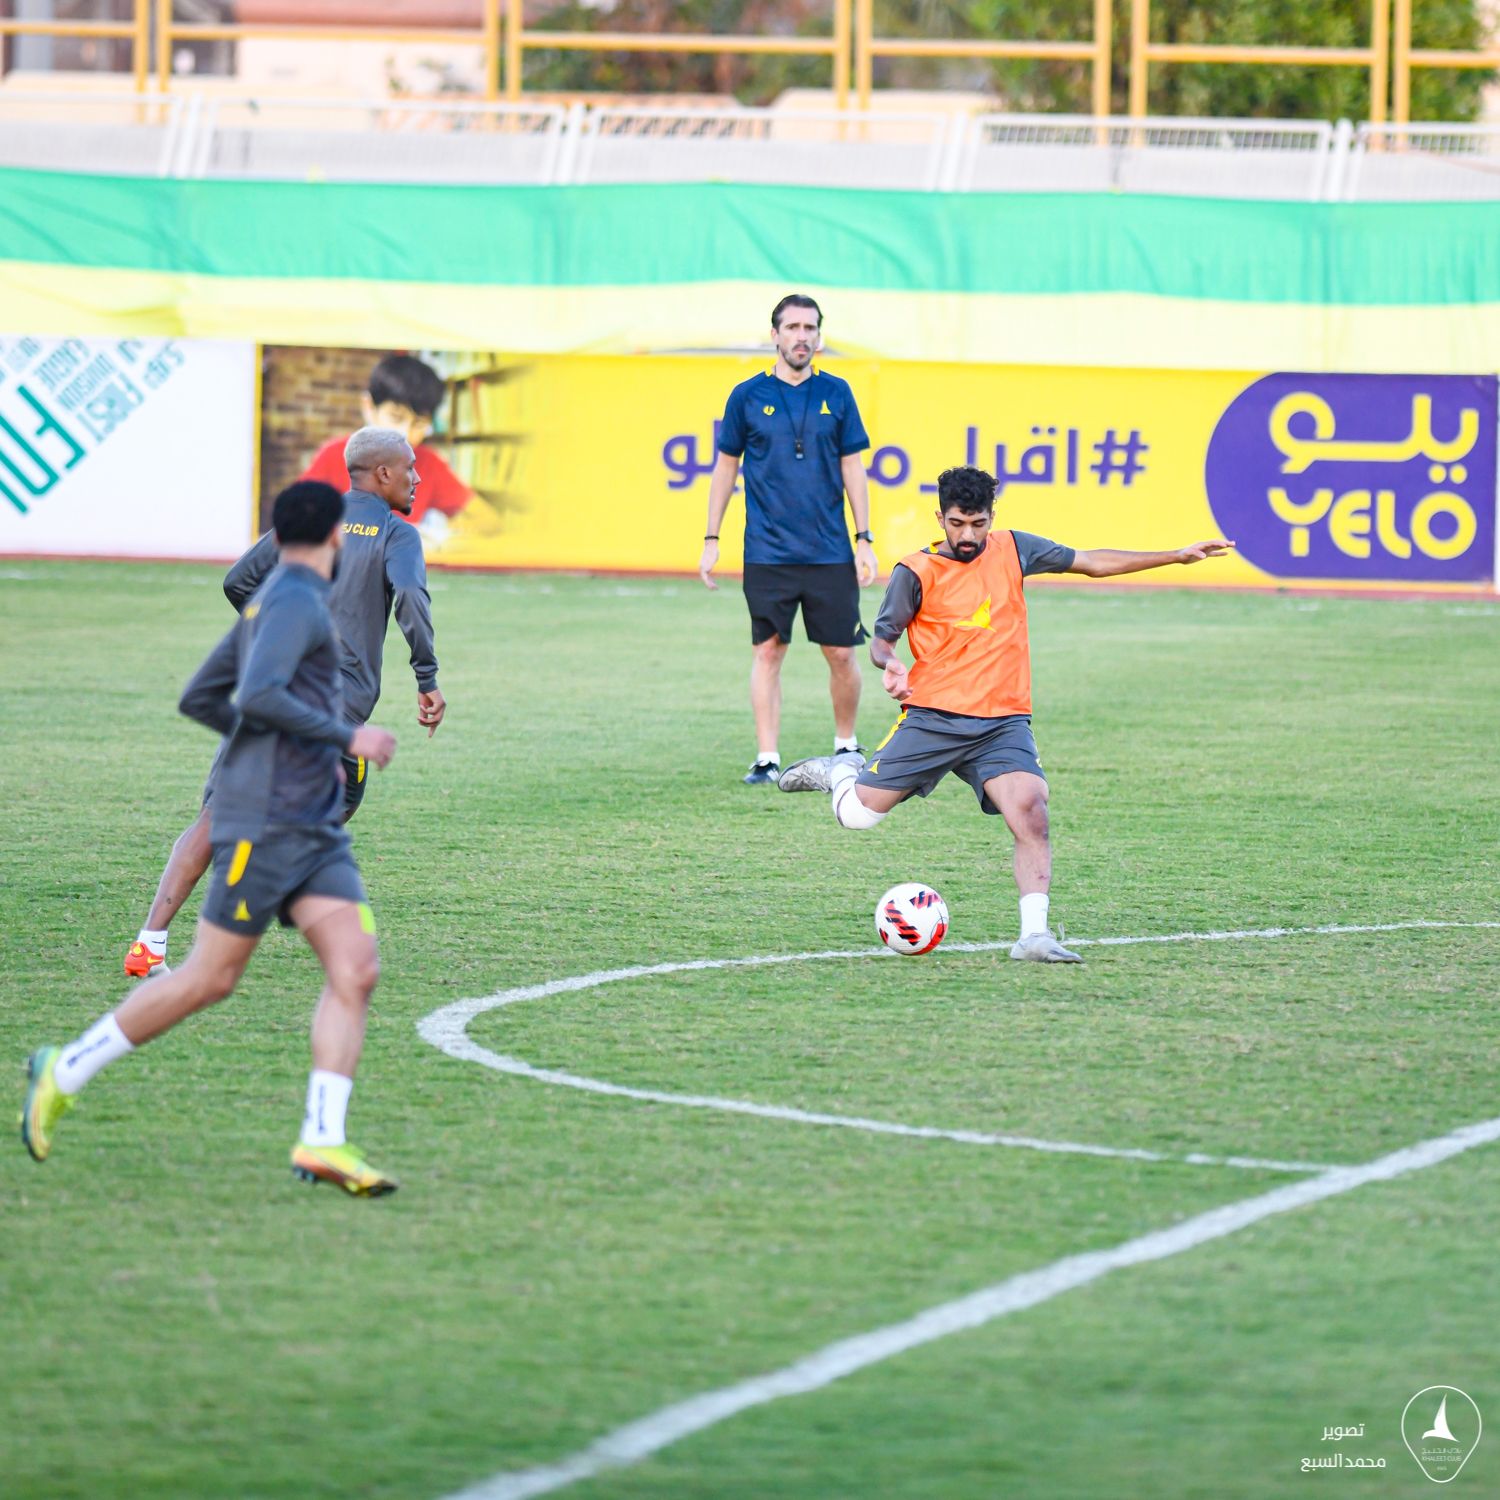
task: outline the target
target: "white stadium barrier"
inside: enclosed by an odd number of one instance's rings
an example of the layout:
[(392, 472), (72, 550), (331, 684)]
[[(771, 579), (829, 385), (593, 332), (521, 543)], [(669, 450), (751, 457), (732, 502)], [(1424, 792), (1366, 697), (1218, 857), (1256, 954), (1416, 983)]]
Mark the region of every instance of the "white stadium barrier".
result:
[(144, 95), (126, 90), (103, 93), (28, 88), (0, 91), (0, 166), (132, 176), (167, 176), (180, 138), (184, 101), (178, 96)]
[(174, 164), (176, 175), (341, 182), (417, 182), (456, 185), (548, 184), (556, 180), (570, 114), (559, 104), (462, 103), (445, 101), (301, 99), (189, 95)]
[(1343, 194), (1348, 200), (1463, 200), (1500, 198), (1500, 125), (1427, 124), (1375, 125), (1361, 124), (1354, 133)]
[(360, 101), (187, 93), (169, 96), (0, 88), (0, 165), (129, 175), (476, 185), (717, 182), (984, 192), (1144, 193), (1313, 201), (1500, 199), (1500, 126), (1448, 124), (1358, 125), (1340, 122), (985, 114), (968, 117), (932, 112), (597, 107), (404, 99)]
[(961, 191), (1132, 192), (1277, 199), (1316, 199), (1322, 196), (1328, 176), (1335, 129), (1330, 123), (1188, 118), (1132, 120), (1110, 117), (986, 114), (973, 117), (959, 150), (952, 188)]
[(725, 182), (931, 190), (939, 187), (948, 148), (948, 118), (940, 113), (916, 113), (758, 109), (653, 109), (608, 107), (590, 110), (583, 118), (575, 182)]

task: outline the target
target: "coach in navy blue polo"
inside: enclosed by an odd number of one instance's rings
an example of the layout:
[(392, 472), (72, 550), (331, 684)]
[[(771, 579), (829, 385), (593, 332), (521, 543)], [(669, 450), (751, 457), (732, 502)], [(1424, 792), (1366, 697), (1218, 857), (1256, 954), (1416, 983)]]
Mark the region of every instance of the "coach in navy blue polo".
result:
[[(771, 319), (777, 356), (773, 368), (734, 387), (726, 405), (710, 487), (706, 536), (699, 574), (710, 589), (718, 587), (710, 575), (719, 557), (718, 536), (743, 458), (745, 492), (744, 591), (750, 613), (753, 653), (751, 699), (757, 735), (757, 756), (743, 780), (748, 784), (775, 784), (780, 774), (781, 667), (799, 607), (807, 637), (821, 647), (829, 667), (835, 731), (834, 750), (859, 753), (855, 725), (862, 680), (855, 649), (868, 637), (860, 618), (859, 587), (873, 583), (879, 569), (870, 534), (867, 479), (860, 455), (870, 445), (851, 389), (844, 380), (814, 368), (812, 361), (821, 343), (821, 311), (811, 297), (793, 293), (777, 304)], [(856, 548), (851, 548), (844, 510), (846, 493), (856, 532)]]

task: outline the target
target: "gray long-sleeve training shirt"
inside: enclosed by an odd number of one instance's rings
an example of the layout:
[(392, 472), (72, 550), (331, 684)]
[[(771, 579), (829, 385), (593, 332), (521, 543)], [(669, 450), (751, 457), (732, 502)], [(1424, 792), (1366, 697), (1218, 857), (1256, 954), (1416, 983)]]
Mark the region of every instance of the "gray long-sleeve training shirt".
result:
[[(424, 557), (416, 528), (394, 515), (384, 499), (354, 488), (345, 495), (342, 542), (329, 604), (343, 647), (343, 711), (349, 723), (367, 723), (381, 692), (383, 648), (392, 609), (410, 648), (410, 660), (419, 692), (435, 690), (438, 670)], [(267, 532), (236, 562), (224, 579), (224, 593), (240, 612), (275, 566), (279, 556), (274, 532)]]
[(229, 632), (216, 646), (183, 691), (179, 711), (225, 736), (210, 805), (212, 840), (258, 839), (270, 826), (339, 824), (344, 794), (338, 764), (354, 733), (341, 712), (341, 646), (329, 608), (330, 584), (311, 568), (291, 563), (276, 566)]

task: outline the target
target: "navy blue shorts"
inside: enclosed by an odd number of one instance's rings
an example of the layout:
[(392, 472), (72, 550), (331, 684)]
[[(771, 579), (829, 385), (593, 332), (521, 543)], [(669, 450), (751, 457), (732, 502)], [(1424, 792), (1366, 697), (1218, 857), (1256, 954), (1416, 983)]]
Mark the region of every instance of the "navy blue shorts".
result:
[(799, 606), (807, 639), (819, 645), (854, 647), (868, 638), (860, 617), (859, 585), (854, 561), (837, 564), (795, 565), (745, 563), (743, 571), (743, 589), (751, 619), (752, 644), (760, 644), (775, 636), (789, 643)]

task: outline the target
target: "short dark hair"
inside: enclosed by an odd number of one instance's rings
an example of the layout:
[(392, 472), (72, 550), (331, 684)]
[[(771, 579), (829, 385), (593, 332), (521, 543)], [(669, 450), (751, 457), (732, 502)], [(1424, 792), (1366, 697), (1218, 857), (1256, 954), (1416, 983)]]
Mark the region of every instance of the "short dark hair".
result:
[(939, 510), (944, 514), (951, 510), (957, 510), (967, 514), (993, 513), (996, 488), (996, 480), (991, 474), (978, 468), (962, 466), (944, 470), (938, 477)]
[(818, 327), (821, 328), (822, 316), (821, 309), (815, 300), (806, 294), (794, 293), (783, 297), (776, 305), (772, 312), (771, 321), (773, 329), (778, 329), (782, 315), (788, 307), (800, 307), (809, 308), (817, 313)]
[(314, 480), (300, 480), (283, 489), (275, 498), (272, 514), (273, 528), (280, 545), (318, 545), (325, 542), (342, 520), (345, 499), (333, 485)]
[(371, 402), (377, 406), (390, 401), (405, 406), (418, 415), (431, 418), (441, 403), (446, 391), (446, 383), (440, 375), (420, 359), (404, 354), (391, 354), (380, 360), (371, 373), (367, 388)]

